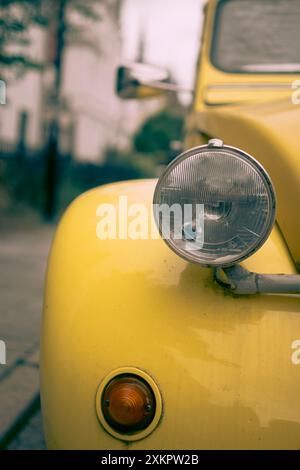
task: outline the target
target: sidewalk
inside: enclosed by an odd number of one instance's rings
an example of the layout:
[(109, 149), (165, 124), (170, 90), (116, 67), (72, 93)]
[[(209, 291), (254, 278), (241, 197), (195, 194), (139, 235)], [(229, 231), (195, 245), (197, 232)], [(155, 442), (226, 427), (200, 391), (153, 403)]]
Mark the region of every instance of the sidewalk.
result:
[(35, 407), (38, 402), (39, 390), (39, 374), (38, 370), (39, 360), (39, 340), (44, 276), (49, 248), (54, 231), (54, 227), (42, 223), (34, 213), (22, 210), (14, 213), (0, 212), (0, 339), (6, 343), (6, 365), (0, 365), (0, 447), (27, 416), (29, 411)]

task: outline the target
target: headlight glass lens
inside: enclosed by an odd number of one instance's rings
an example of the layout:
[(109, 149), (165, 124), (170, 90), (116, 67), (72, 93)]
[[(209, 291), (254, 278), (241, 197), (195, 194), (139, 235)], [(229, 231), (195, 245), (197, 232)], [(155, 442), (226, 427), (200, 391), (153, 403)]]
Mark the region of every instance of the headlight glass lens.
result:
[(205, 266), (229, 266), (251, 255), (266, 241), (274, 223), (276, 199), (272, 182), (263, 167), (249, 155), (235, 148), (226, 146), (214, 147), (204, 146), (187, 151), (175, 159), (167, 168), (159, 180), (154, 197), (154, 215), (160, 232), (167, 244), (181, 256), (189, 261), (195, 262)]

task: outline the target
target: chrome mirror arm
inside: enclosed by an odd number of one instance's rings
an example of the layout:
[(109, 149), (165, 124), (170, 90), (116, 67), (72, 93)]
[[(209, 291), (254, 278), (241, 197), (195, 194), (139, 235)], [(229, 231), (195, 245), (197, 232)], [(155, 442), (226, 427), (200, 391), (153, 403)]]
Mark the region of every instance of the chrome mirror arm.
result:
[(161, 81), (148, 81), (150, 82), (145, 81), (141, 81), (140, 84), (141, 85), (152, 87), (154, 88), (172, 92), (185, 93), (194, 94), (194, 91), (191, 89), (183, 88), (178, 85), (174, 83), (170, 83)]

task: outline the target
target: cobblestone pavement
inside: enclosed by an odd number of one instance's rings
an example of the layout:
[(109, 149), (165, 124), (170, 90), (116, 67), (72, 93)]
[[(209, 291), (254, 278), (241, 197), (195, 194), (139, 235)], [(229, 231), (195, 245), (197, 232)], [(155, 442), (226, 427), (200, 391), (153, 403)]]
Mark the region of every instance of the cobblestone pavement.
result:
[[(47, 258), (54, 230), (52, 226), (40, 222), (35, 214), (19, 212), (15, 215), (0, 214), (0, 340), (5, 341), (6, 353), (6, 365), (0, 365), (0, 448), (8, 435), (12, 436), (13, 429), (20, 428), (20, 423), (39, 393), (39, 359), (38, 355), (44, 276)], [(21, 439), (15, 445), (25, 445), (25, 436), (29, 436), (29, 430), (36, 430), (32, 436), (37, 436), (39, 428), (40, 438), (32, 437), (38, 445), (43, 441), (40, 423), (40, 413), (26, 427)], [(33, 441), (28, 438), (28, 446), (33, 445)]]
[(27, 424), (15, 437), (9, 444), (6, 448), (8, 450), (46, 450), (45, 442), (43, 436), (42, 417), (41, 412), (39, 409), (32, 417)]

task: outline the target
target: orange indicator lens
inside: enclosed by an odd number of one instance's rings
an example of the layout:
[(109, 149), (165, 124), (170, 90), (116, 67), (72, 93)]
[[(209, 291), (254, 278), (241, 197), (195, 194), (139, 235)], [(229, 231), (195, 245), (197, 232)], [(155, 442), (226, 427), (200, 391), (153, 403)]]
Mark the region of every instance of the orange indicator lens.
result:
[(156, 407), (154, 393), (148, 384), (138, 376), (130, 375), (121, 375), (111, 381), (106, 387), (102, 396), (102, 411), (106, 420), (111, 427), (116, 430), (124, 433), (141, 431), (147, 427), (153, 419)]

